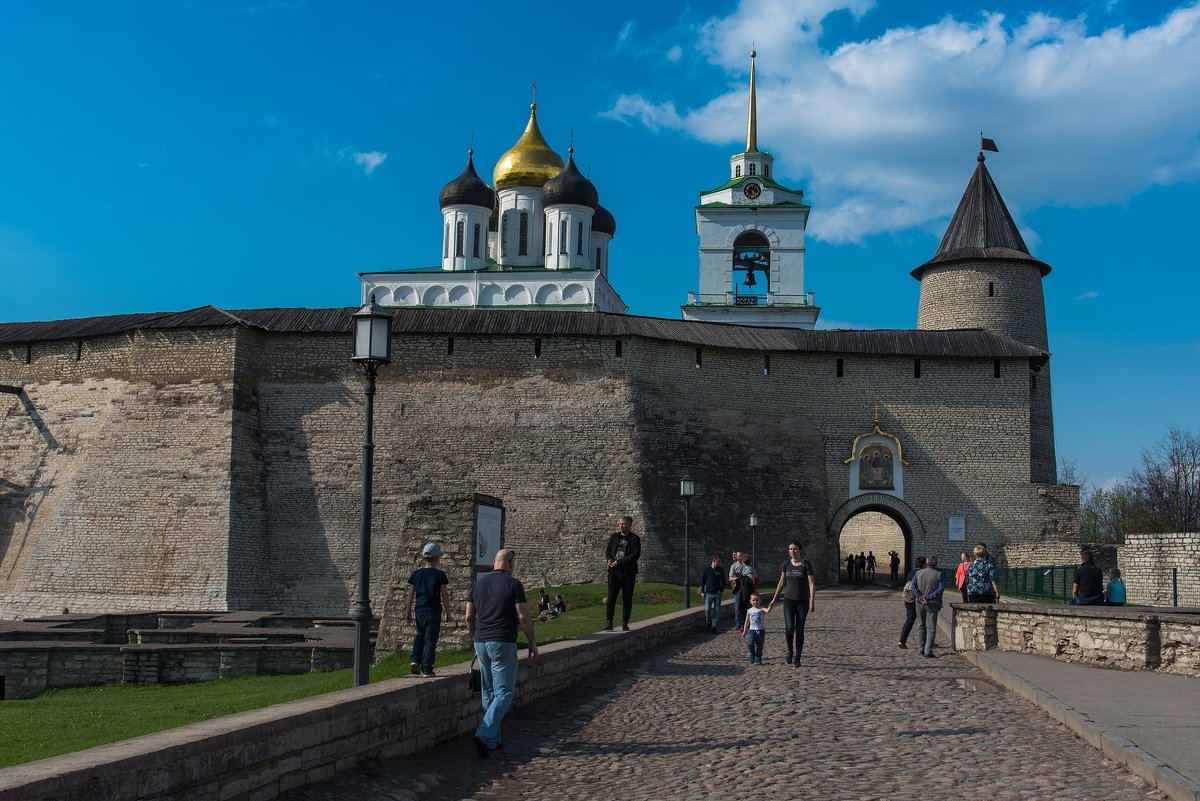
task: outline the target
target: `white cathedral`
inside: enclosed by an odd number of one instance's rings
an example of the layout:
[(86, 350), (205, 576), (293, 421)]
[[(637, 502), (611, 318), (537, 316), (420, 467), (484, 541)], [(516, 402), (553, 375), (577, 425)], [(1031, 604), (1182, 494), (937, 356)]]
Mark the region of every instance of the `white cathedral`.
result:
[[(471, 151), (464, 172), (443, 187), (439, 198), (443, 219), (442, 260), (441, 267), (361, 273), (363, 304), (372, 298), (383, 307), (545, 308), (624, 313), (628, 308), (608, 281), (609, 248), (616, 231), (615, 217), (600, 204), (596, 186), (578, 170), (570, 148), (566, 164), (550, 147), (539, 129), (534, 101), (524, 133), (494, 166), (492, 188), (477, 176)], [(757, 148), (755, 66), (752, 50), (746, 149), (730, 158), (730, 180), (702, 194), (695, 211), (700, 244), (700, 292), (690, 292), (682, 310), (684, 319), (813, 329), (819, 312), (810, 293), (804, 293), (804, 237), (809, 211), (801, 190), (790, 189), (772, 179), (773, 156)]]

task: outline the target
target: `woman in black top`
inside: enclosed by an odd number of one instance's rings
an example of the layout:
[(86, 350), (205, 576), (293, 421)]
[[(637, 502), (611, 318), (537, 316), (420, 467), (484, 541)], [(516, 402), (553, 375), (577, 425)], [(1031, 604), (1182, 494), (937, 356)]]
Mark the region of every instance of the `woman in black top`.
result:
[(787, 662), (797, 669), (800, 665), (804, 641), (804, 628), (807, 615), (815, 610), (815, 582), (812, 565), (802, 556), (802, 547), (798, 541), (793, 541), (789, 546), (789, 559), (780, 567), (780, 577), (773, 597), (767, 608), (768, 613), (782, 591), (784, 595), (785, 638), (788, 650)]

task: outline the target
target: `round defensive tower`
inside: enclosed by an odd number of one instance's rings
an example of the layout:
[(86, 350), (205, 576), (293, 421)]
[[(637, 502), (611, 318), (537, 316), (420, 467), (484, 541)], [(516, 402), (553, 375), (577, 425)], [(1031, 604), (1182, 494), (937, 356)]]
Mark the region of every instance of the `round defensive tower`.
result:
[(1031, 256), (987, 169), (982, 151), (971, 179), (934, 257), (912, 271), (912, 276), (921, 282), (918, 316), (918, 329), (985, 329), (1046, 351), (1044, 362), (1030, 365), (1031, 448), (1030, 480), (1036, 483), (1056, 483), (1056, 464), (1050, 390), (1049, 351), (1042, 279), (1052, 270), (1049, 265)]

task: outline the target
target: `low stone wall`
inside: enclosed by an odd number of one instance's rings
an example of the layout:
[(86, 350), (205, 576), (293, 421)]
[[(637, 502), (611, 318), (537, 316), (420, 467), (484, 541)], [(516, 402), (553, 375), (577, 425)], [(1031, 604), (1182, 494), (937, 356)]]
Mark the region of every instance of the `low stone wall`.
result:
[[(0, 796), (7, 801), (210, 801), (263, 801), (300, 786), (321, 781), (362, 762), (411, 754), (473, 730), (480, 717), (479, 697), (469, 694), (466, 677), (468, 664), (443, 669), (436, 680), (398, 679), (212, 720), (93, 749), (0, 770)], [(603, 634), (544, 646), (538, 666), (523, 658), (518, 679), (516, 706), (524, 705), (563, 689), (582, 677), (662, 643), (702, 629), (703, 608), (685, 610), (634, 625), (629, 633)]]
[(350, 649), (315, 646), (311, 644), (281, 645), (139, 645), (117, 646), (97, 644), (34, 643), (0, 643), (0, 676), (4, 677), (3, 697), (9, 699), (32, 698), (48, 689), (125, 682), (148, 684), (193, 682), (250, 675), (302, 673), (351, 667), (353, 659)]
[(1126, 543), (1117, 550), (1117, 563), (1122, 572), (1130, 600), (1161, 606), (1200, 606), (1200, 533), (1166, 533), (1162, 534), (1131, 534), (1126, 536)]
[(1151, 670), (1200, 677), (1200, 610), (1180, 610), (1170, 613), (1154, 610), (1113, 607), (1046, 606), (1022, 603), (997, 604), (954, 604), (954, 640), (958, 649), (980, 651), (993, 649), (1039, 654), (1061, 660), (1129, 670)]

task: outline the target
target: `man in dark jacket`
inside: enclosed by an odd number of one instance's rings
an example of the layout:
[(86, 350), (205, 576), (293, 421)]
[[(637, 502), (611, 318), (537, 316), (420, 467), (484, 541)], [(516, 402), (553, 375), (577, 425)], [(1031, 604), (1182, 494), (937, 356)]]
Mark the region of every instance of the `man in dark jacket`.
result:
[(623, 604), (622, 630), (627, 632), (632, 609), (633, 592), (638, 570), (638, 562), (641, 548), (640, 537), (632, 531), (632, 517), (625, 515), (618, 520), (618, 531), (610, 536), (605, 552), (608, 571), (608, 593), (606, 601), (606, 620), (605, 631), (612, 631), (617, 593), (621, 592)]
[(1069, 603), (1073, 605), (1087, 605), (1104, 604), (1103, 572), (1095, 565), (1093, 552), (1085, 548), (1080, 551), (1081, 564), (1076, 572), (1072, 592), (1072, 598)]
[(713, 554), (710, 566), (704, 569), (699, 589), (705, 600), (706, 620), (711, 633), (717, 633), (720, 616), (721, 596), (726, 584), (725, 574), (718, 555)]

